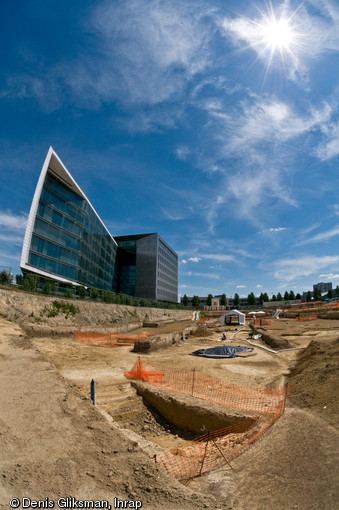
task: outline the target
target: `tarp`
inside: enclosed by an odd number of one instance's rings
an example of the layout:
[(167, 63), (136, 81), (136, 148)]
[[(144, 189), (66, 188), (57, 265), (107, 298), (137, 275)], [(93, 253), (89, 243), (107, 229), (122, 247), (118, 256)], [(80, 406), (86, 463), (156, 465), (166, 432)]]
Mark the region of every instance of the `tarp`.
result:
[(238, 346), (222, 345), (224, 346), (219, 346), (211, 348), (205, 349), (200, 349), (190, 354), (196, 356), (212, 358), (232, 358), (237, 357), (237, 353), (246, 351), (249, 352), (253, 351), (253, 348)]

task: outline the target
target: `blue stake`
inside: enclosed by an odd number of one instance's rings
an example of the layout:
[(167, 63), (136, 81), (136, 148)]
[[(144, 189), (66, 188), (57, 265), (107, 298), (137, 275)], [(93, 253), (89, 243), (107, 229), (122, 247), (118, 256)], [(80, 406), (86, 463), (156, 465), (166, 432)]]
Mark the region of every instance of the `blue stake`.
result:
[(92, 380), (90, 385), (91, 391), (91, 399), (93, 403), (94, 406), (95, 404), (95, 383), (93, 379)]

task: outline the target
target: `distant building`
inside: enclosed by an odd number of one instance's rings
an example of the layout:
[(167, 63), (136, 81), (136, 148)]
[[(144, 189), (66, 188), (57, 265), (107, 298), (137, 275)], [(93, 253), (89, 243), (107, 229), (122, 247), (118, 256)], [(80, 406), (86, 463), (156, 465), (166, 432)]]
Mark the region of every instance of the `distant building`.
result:
[(114, 239), (94, 209), (90, 202), (51, 147), (46, 157), (33, 198), (24, 239), (20, 264), (23, 274), (31, 273), (66, 284), (89, 286), (104, 290), (120, 292), (140, 298), (177, 302), (178, 270), (178, 256), (158, 234), (144, 234), (117, 238), (119, 242)]
[(324, 283), (325, 282), (321, 282), (314, 285), (313, 286), (313, 292), (316, 288), (317, 289), (321, 291), (321, 293), (325, 293), (332, 289), (332, 282)]

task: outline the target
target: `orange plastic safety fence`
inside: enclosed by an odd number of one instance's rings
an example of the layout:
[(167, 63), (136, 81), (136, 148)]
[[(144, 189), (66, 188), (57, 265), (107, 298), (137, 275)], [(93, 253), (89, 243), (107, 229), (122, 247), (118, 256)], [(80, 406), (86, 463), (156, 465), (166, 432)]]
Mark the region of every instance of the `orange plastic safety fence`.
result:
[(156, 462), (160, 463), (166, 471), (181, 481), (185, 482), (215, 468), (221, 464), (228, 461), (263, 434), (283, 413), (287, 394), (287, 385), (275, 388), (253, 388), (229, 384), (216, 378), (194, 370), (157, 368), (146, 366), (139, 358), (130, 372), (125, 373), (126, 377), (148, 381), (160, 387), (234, 408), (251, 411), (255, 419), (246, 419), (241, 423), (220, 430), (209, 432), (183, 446), (156, 455)]
[(267, 325), (271, 325), (272, 323), (273, 322), (269, 319), (259, 318), (255, 318), (257, 319), (253, 319), (253, 323), (256, 325), (261, 325), (259, 326)]
[(244, 423), (235, 425), (205, 434), (197, 439), (190, 442), (186, 445), (169, 450), (156, 455), (156, 462), (162, 465), (165, 470), (180, 481), (185, 483), (192, 479), (218, 467), (226, 462), (228, 462), (263, 434), (278, 419), (281, 414), (267, 419), (260, 419), (247, 429), (244, 425)]
[(145, 332), (139, 335), (127, 335), (123, 334), (118, 331), (114, 331), (110, 333), (94, 332), (75, 331), (74, 335), (74, 339), (76, 342), (83, 343), (96, 346), (115, 347), (126, 345), (134, 345), (135, 341), (142, 338), (145, 338), (149, 335)]
[[(131, 371), (125, 373), (125, 377), (138, 379), (151, 382), (165, 389), (228, 406), (234, 408), (267, 414), (276, 414), (284, 406), (285, 394), (285, 387), (269, 388), (253, 388), (231, 384), (209, 375), (193, 370), (169, 368), (161, 368), (148, 367), (138, 359)], [(157, 378), (160, 380), (154, 381), (153, 373), (162, 374)]]
[(318, 318), (317, 314), (311, 314), (313, 315), (303, 316), (296, 317), (296, 321), (300, 321), (299, 322), (303, 321), (316, 320)]

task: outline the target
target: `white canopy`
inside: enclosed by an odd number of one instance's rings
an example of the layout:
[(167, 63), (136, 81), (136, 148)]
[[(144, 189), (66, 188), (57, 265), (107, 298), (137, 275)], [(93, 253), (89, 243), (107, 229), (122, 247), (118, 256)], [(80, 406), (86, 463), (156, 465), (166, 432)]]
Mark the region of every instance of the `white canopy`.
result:
[(239, 324), (245, 325), (246, 318), (245, 314), (241, 312), (238, 310), (234, 309), (229, 311), (220, 317), (220, 325), (222, 325), (226, 323), (226, 318), (230, 316), (237, 316)]

